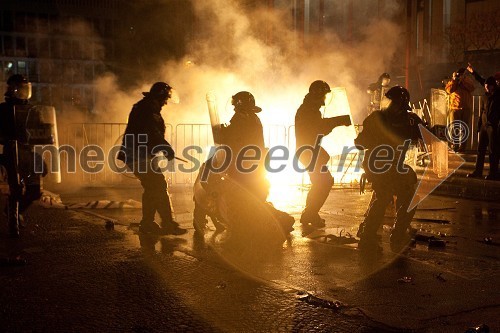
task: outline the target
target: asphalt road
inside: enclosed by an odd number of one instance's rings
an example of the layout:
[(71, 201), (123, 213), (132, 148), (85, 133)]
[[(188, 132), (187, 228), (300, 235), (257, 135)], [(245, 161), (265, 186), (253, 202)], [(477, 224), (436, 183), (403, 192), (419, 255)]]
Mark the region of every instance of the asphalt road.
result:
[[(2, 257), (21, 255), (28, 260), (27, 266), (2, 268), (2, 312), (0, 324), (7, 331), (152, 331), (293, 332), (374, 332), (397, 331), (434, 332), (463, 332), (469, 326), (486, 323), (494, 332), (499, 329), (499, 230), (497, 216), (500, 204), (431, 196), (423, 202), (412, 225), (424, 236), (433, 236), (446, 242), (443, 249), (431, 249), (423, 241), (404, 255), (393, 255), (388, 248), (388, 232), (381, 230), (385, 254), (377, 260), (364, 260), (353, 245), (340, 245), (331, 235), (355, 234), (369, 200), (369, 194), (361, 196), (354, 190), (334, 190), (322, 212), (327, 221), (326, 228), (306, 237), (302, 236), (298, 222), (292, 236), (280, 249), (264, 252), (254, 244), (243, 244), (236, 250), (223, 247), (224, 234), (216, 236), (211, 231), (202, 239), (194, 237), (191, 224), (192, 202), (190, 188), (173, 188), (173, 201), (177, 220), (191, 231), (183, 237), (142, 238), (138, 235), (134, 226), (140, 219), (140, 209), (92, 209), (79, 211), (33, 207), (28, 216), (28, 224), (20, 241), (3, 241)], [(140, 199), (140, 187), (107, 188), (61, 192), (64, 203), (87, 202), (93, 200), (113, 200)], [(305, 194), (295, 188), (270, 196), (276, 206), (292, 213), (298, 221)], [(114, 230), (104, 228), (106, 218), (116, 223)], [(315, 296), (307, 303), (299, 298), (307, 292)], [(328, 308), (334, 301), (341, 302), (340, 310)], [(492, 245), (481, 241), (486, 237), (493, 237)], [(399, 282), (404, 276), (409, 283)]]

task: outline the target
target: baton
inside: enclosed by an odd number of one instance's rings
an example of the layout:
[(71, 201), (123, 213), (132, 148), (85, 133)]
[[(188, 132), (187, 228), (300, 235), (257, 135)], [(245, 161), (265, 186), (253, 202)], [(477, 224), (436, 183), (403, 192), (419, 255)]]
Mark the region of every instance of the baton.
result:
[(185, 163), (190, 163), (186, 160), (178, 157), (174, 157), (174, 159), (178, 160)]

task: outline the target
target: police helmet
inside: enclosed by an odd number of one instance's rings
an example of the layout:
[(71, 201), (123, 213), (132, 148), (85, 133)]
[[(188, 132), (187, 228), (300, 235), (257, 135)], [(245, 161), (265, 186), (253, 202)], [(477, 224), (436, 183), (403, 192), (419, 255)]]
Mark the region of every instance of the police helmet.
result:
[(385, 95), (387, 98), (396, 103), (400, 103), (400, 105), (405, 106), (409, 109), (410, 95), (407, 89), (404, 88), (400, 86), (395, 86), (391, 88), (390, 88)]
[(171, 97), (171, 95), (172, 87), (166, 83), (164, 82), (155, 82), (151, 87), (149, 92), (143, 92), (144, 97), (145, 96), (149, 96), (160, 100), (166, 100)]
[(260, 107), (256, 106), (255, 99), (253, 95), (249, 92), (245, 91), (240, 91), (232, 97), (232, 104), (235, 108), (235, 111), (250, 111), (256, 113), (263, 111)]
[(330, 92), (331, 92), (330, 86), (324, 81), (320, 80), (316, 80), (310, 85), (309, 89), (309, 93), (314, 95), (323, 96)]
[(381, 81), (383, 79), (391, 79), (390, 74), (389, 74), (385, 72), (384, 73), (380, 75), (379, 80)]
[(26, 77), (20, 74), (16, 74), (9, 77), (7, 81), (7, 90), (5, 94), (5, 98), (12, 98), (20, 100), (30, 100), (32, 93), (32, 89), (31, 84)]

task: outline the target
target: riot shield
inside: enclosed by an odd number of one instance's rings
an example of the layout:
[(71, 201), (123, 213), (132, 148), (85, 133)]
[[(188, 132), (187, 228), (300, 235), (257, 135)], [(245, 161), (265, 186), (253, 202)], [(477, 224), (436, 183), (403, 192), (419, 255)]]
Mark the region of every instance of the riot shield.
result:
[[(334, 128), (331, 134), (324, 137), (321, 144), (327, 151), (330, 156), (339, 155), (343, 153), (345, 147), (351, 147), (356, 137), (356, 131), (354, 126), (341, 126)], [(324, 115), (325, 118), (334, 117), (345, 115), (349, 115), (351, 118), (351, 124), (354, 124), (352, 120), (352, 115), (349, 102), (347, 96), (346, 89), (342, 87), (332, 88), (333, 99), (331, 104), (325, 108)]]
[(217, 107), (217, 98), (214, 92), (213, 91), (206, 93), (206, 97), (208, 108), (213, 135), (214, 143), (217, 144), (221, 144), (220, 137), (220, 129), (221, 127), (220, 120)]
[[(55, 108), (51, 106), (35, 105), (37, 106), (27, 105), (16, 105), (14, 110), (15, 114), (15, 122), (17, 137), (19, 144), (31, 146), (40, 145), (53, 145), (58, 151), (59, 147), (57, 125)], [(60, 163), (59, 154), (56, 154), (52, 154), (51, 161), (52, 165), (51, 169), (54, 173), (56, 183), (61, 183)]]
[(445, 126), (447, 125), (448, 105), (448, 94), (444, 90), (438, 89), (431, 89), (431, 110), (432, 124), (429, 125), (433, 126), (440, 125)]

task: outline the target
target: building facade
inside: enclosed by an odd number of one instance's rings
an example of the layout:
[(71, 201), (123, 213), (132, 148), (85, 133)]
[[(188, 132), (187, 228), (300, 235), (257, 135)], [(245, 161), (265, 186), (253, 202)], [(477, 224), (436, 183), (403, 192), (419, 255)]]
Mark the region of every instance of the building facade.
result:
[(9, 76), (15, 73), (26, 75), (32, 83), (33, 89), (32, 102), (54, 105), (59, 113), (72, 109), (80, 109), (85, 113), (91, 113), (95, 97), (93, 81), (106, 70), (107, 64), (112, 63), (115, 57), (113, 36), (117, 27), (116, 14), (121, 2), (114, 0), (17, 0), (15, 1), (2, 1), (0, 7), (0, 65), (2, 69), (0, 76), (2, 92), (5, 88), (5, 82)]

